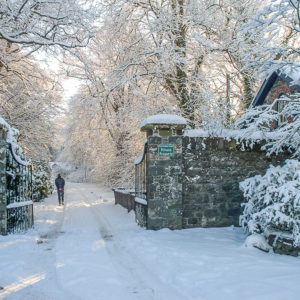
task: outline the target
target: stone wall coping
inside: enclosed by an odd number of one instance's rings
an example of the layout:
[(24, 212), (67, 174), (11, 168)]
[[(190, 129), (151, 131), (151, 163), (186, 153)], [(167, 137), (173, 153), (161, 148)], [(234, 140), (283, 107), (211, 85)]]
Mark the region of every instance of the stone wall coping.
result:
[(131, 189), (116, 188), (114, 189), (113, 190), (113, 191), (118, 192), (124, 194), (130, 194), (135, 192), (135, 190)]
[(148, 205), (147, 200), (137, 197), (135, 197), (135, 202), (136, 202), (143, 205), (147, 205), (147, 203)]
[(264, 141), (275, 140), (281, 137), (275, 131), (273, 132), (253, 131), (251, 132), (247, 129), (222, 129), (214, 131), (210, 131), (202, 129), (188, 129), (190, 130), (185, 130), (183, 135), (188, 137), (211, 138), (222, 138), (226, 140), (229, 140), (234, 139), (237, 141), (247, 140), (256, 141)]
[(153, 115), (149, 117), (142, 121), (140, 127), (142, 131), (146, 131), (146, 130), (154, 128), (154, 127), (159, 128), (167, 128), (174, 127), (182, 129), (186, 127), (187, 123), (186, 119), (180, 116), (168, 114), (156, 114), (158, 115)]
[(31, 205), (33, 204), (33, 201), (29, 200), (31, 201), (16, 202), (13, 203), (6, 206), (8, 207), (6, 207), (7, 209), (21, 207)]

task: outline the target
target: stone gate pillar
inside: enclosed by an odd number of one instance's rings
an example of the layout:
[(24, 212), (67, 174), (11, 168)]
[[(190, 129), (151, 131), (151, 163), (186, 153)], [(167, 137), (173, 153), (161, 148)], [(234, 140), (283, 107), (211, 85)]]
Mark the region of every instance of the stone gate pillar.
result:
[(186, 120), (182, 117), (171, 115), (162, 114), (152, 116), (143, 121), (141, 126), (141, 130), (147, 133), (147, 155), (146, 178), (147, 192), (148, 214), (148, 220), (147, 228), (156, 230), (161, 228), (182, 229), (182, 172), (183, 168), (182, 159), (182, 137), (183, 131), (186, 126)]
[(6, 198), (6, 141), (7, 129), (3, 126), (0, 123), (0, 235), (6, 235), (7, 233), (7, 214), (6, 205), (7, 207)]

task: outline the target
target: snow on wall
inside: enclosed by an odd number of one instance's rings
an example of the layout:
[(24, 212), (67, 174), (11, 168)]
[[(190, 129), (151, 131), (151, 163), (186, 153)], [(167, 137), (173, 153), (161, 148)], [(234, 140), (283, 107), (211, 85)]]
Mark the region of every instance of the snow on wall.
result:
[(237, 130), (224, 129), (217, 131), (212, 132), (201, 129), (194, 129), (190, 130), (185, 130), (184, 136), (192, 137), (211, 138), (222, 138), (228, 141), (232, 140), (232, 139), (239, 143), (244, 141), (248, 147), (252, 148), (256, 143), (263, 141), (267, 142), (276, 140), (281, 138), (280, 134), (276, 132), (272, 132), (254, 131), (250, 132), (246, 129), (235, 129)]
[(15, 202), (8, 205), (7, 206), (6, 208), (8, 209), (21, 207), (31, 205), (34, 203), (30, 200), (31, 201), (27, 201)]
[(137, 197), (135, 197), (135, 202), (139, 203), (143, 205), (147, 205), (147, 203), (148, 205), (147, 200)]
[(184, 135), (184, 136), (195, 137), (212, 137), (230, 139), (237, 139), (235, 140), (244, 139), (259, 140), (272, 139), (276, 138), (276, 134), (273, 132), (268, 132), (268, 133), (260, 131), (253, 132), (249, 135), (249, 131), (243, 130), (244, 129), (239, 130), (221, 129), (223, 130), (216, 131), (212, 131), (212, 132), (201, 129), (193, 129), (189, 130), (185, 130)]
[(167, 124), (171, 125), (175, 124), (186, 125), (187, 123), (186, 119), (180, 116), (168, 114), (156, 114), (158, 115), (153, 115), (142, 121), (140, 126), (141, 128), (149, 124)]

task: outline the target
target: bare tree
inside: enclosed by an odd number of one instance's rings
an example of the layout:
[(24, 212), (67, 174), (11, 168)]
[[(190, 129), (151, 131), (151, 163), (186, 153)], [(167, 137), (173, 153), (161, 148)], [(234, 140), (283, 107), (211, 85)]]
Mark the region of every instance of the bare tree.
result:
[[(8, 41), (8, 48), (12, 44), (18, 44), (22, 49), (22, 54), (27, 55), (43, 47), (58, 46), (65, 49), (77, 47), (83, 47), (87, 45), (92, 35), (92, 27), (96, 14), (97, 10), (91, 9), (94, 4), (93, 1), (61, 0), (6, 0), (0, 2), (0, 40)], [(7, 66), (8, 57), (1, 55), (0, 60), (1, 65)]]
[(247, 34), (254, 38), (258, 35), (263, 33), (265, 38), (263, 47), (250, 51), (247, 58), (249, 67), (254, 68), (265, 77), (266, 76), (274, 71), (282, 68), (288, 66), (294, 69), (298, 69), (300, 65), (299, 55), (300, 53), (300, 37), (299, 0), (279, 0), (268, 3), (264, 3), (264, 1), (260, 1), (262, 7), (250, 23), (246, 25)]
[(17, 72), (13, 72), (8, 70), (1, 70), (0, 91), (0, 115), (6, 119), (10, 124), (18, 129), (20, 133), (18, 140), (23, 147), (27, 156), (35, 163), (42, 161), (46, 161), (50, 159), (50, 149), (53, 139), (53, 122), (55, 117), (59, 111), (59, 104), (61, 99), (60, 94), (61, 89), (54, 74), (46, 73), (41, 69), (29, 58), (24, 59), (11, 65), (12, 69), (16, 67)]

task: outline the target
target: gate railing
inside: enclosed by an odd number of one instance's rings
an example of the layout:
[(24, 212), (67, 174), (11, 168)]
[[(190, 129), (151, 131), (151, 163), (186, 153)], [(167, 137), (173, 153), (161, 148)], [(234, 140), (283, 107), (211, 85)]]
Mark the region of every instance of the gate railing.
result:
[(146, 200), (147, 199), (146, 180), (146, 161), (147, 143), (145, 143), (144, 149), (142, 154), (140, 158), (135, 161), (135, 197)]
[(33, 213), (32, 190), (32, 166), (26, 161), (17, 155), (16, 154), (11, 143), (7, 143), (6, 160), (6, 188), (7, 210), (7, 232), (10, 233), (25, 231), (33, 226)]

